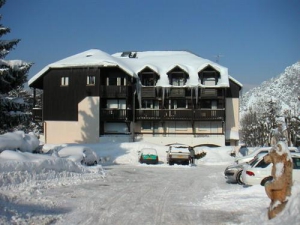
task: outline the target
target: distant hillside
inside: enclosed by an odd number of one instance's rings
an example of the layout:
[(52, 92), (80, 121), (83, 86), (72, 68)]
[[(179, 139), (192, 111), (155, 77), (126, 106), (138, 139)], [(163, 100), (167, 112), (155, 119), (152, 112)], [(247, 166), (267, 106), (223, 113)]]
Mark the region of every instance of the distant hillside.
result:
[(299, 108), (300, 102), (298, 98), (300, 95), (300, 61), (291, 66), (287, 67), (283, 73), (276, 77), (264, 82), (259, 86), (250, 90), (244, 94), (243, 93), (242, 100), (240, 106), (240, 113), (242, 114), (251, 107), (253, 111), (260, 112), (266, 106), (265, 103), (271, 100), (277, 102), (281, 107), (281, 113), (285, 110), (291, 110), (292, 114), (296, 112), (299, 116), (300, 109)]

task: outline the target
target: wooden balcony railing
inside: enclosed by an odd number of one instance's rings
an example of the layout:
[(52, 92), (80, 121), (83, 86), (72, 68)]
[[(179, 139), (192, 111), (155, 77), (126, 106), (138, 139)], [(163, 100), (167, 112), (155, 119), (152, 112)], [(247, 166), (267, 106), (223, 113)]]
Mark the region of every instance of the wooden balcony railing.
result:
[(156, 97), (156, 92), (155, 87), (142, 87), (141, 92), (141, 96), (142, 98), (149, 97), (153, 98)]
[(140, 109), (135, 111), (136, 113), (136, 120), (224, 120), (225, 118), (225, 110), (223, 109), (216, 109), (212, 110), (208, 109), (199, 109), (195, 110), (191, 109), (172, 109), (168, 110), (166, 109), (162, 110), (150, 109)]
[(32, 111), (33, 121), (36, 122), (41, 122), (43, 120), (42, 115), (42, 108), (33, 108)]
[(132, 88), (131, 86), (100, 86), (100, 95), (101, 97), (110, 98), (126, 98), (130, 91), (130, 95), (131, 94)]
[[(195, 109), (197, 110), (189, 109), (165, 109), (161, 110), (157, 109), (139, 109), (135, 111), (135, 120), (163, 120), (167, 121), (174, 120), (184, 120), (188, 121), (195, 120), (216, 120), (223, 121), (225, 118), (225, 109), (216, 109), (212, 110), (208, 109)], [(133, 110), (127, 109), (101, 109), (100, 114), (100, 119), (103, 121), (133, 121)], [(33, 120), (37, 122), (42, 121), (42, 109), (38, 108), (34, 108), (32, 112), (33, 116)]]
[(170, 90), (169, 97), (186, 97), (186, 89), (184, 88), (171, 88)]
[(101, 120), (106, 121), (117, 121), (132, 120), (132, 110), (120, 109), (102, 109), (101, 111), (100, 118)]

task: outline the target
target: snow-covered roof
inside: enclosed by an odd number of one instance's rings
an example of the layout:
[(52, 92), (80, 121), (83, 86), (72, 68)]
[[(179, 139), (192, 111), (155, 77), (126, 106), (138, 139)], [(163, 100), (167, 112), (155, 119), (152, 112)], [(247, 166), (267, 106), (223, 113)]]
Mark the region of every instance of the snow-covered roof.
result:
[(134, 57), (123, 56), (123, 52), (116, 53), (112, 55), (109, 54), (97, 49), (93, 49), (74, 55), (48, 65), (29, 80), (29, 86), (49, 70), (53, 68), (91, 67), (100, 66), (98, 67), (112, 66), (119, 67), (131, 76), (137, 77), (138, 73), (148, 67), (159, 75), (160, 78), (155, 86), (169, 87), (168, 72), (177, 67), (181, 68), (185, 72), (189, 75), (189, 79), (187, 81), (186, 86), (203, 86), (199, 83), (198, 73), (209, 65), (220, 73), (220, 78), (214, 87), (229, 87), (229, 80), (228, 69), (216, 63), (206, 59), (204, 59), (192, 53), (185, 51), (156, 51), (134, 52), (133, 51)]
[(102, 67), (111, 66), (117, 66), (126, 71), (129, 75), (134, 76), (134, 75), (131, 69), (126, 66), (122, 61), (102, 51), (97, 49), (90, 49), (92, 50), (85, 51), (83, 52), (66, 58), (53, 63), (46, 66), (28, 81), (29, 86), (41, 76), (49, 70), (53, 68), (64, 68), (83, 67), (87, 67), (104, 66)]

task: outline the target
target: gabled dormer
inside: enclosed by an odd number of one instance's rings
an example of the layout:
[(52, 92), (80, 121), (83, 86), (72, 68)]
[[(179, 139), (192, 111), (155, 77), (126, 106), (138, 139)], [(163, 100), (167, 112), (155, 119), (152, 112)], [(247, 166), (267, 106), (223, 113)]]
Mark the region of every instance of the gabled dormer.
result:
[(169, 84), (175, 86), (183, 86), (185, 85), (187, 80), (189, 76), (188, 73), (178, 66), (176, 66), (167, 73), (169, 78)]
[(220, 78), (220, 72), (216, 70), (216, 69), (209, 65), (209, 66), (206, 67), (198, 73), (199, 81), (202, 85), (211, 86), (215, 86)]
[(148, 67), (146, 67), (138, 73), (138, 75), (142, 85), (145, 86), (155, 86), (157, 82), (158, 78), (159, 80), (159, 75), (151, 69)]

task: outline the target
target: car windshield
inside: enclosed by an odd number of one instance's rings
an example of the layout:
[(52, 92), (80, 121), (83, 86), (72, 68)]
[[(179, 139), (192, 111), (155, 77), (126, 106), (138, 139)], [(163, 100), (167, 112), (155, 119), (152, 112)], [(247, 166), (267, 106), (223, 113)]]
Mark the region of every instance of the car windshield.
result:
[(142, 151), (142, 154), (147, 155), (156, 155), (157, 153), (155, 149), (142, 149), (141, 153)]

